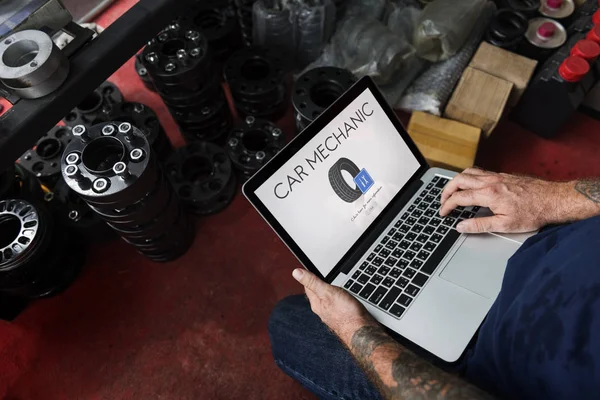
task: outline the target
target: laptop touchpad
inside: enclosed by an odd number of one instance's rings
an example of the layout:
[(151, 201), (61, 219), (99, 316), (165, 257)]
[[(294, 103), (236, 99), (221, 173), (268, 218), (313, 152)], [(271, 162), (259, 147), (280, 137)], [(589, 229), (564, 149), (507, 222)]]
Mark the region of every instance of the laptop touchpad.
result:
[(520, 244), (500, 237), (488, 234), (469, 235), (440, 274), (441, 278), (487, 298), (495, 299), (500, 291), (504, 273), (508, 260), (519, 248)]

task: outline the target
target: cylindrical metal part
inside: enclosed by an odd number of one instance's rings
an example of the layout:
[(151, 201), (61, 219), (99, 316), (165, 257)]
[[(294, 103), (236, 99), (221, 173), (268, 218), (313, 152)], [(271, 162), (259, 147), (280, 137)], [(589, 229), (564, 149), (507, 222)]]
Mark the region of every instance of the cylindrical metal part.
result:
[(106, 81), (95, 90), (87, 96), (84, 99), (79, 105), (63, 118), (63, 122), (68, 126), (74, 127), (78, 125), (83, 125), (88, 128), (94, 125), (102, 122), (106, 122), (110, 120), (110, 112), (114, 106), (123, 102), (123, 96), (119, 89), (113, 83)]
[[(85, 141), (76, 138), (68, 146), (61, 165), (65, 181), (90, 207), (129, 243), (133, 244), (140, 253), (157, 262), (174, 260), (183, 254), (191, 244), (194, 234), (190, 221), (185, 216), (181, 203), (165, 178), (156, 158), (144, 133), (128, 122), (113, 121), (92, 126), (88, 132), (89, 140)], [(80, 158), (78, 164), (72, 164), (68, 157), (78, 153)], [(167, 203), (159, 200), (166, 196), (171, 199)], [(77, 168), (79, 176), (75, 176), (74, 167)], [(135, 242), (130, 236), (135, 234)], [(110, 130), (112, 135), (104, 134)], [(110, 125), (115, 129), (106, 129)]]
[(21, 98), (34, 99), (48, 95), (58, 88), (67, 78), (69, 71), (69, 62), (67, 58), (46, 33), (36, 30), (25, 30), (14, 33), (0, 41), (0, 79), (5, 86)]

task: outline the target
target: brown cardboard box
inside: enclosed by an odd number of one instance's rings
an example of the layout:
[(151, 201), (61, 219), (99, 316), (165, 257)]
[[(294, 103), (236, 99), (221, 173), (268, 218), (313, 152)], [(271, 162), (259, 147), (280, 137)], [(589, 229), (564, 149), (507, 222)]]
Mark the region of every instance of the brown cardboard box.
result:
[(471, 61), (470, 66), (479, 70), (487, 73), (496, 77), (513, 83), (514, 87), (509, 98), (508, 107), (512, 108), (517, 104), (533, 75), (538, 62), (492, 45), (486, 42), (482, 43)]
[(413, 112), (408, 128), (409, 134), (425, 157), (431, 165), (459, 171), (473, 166), (475, 159), (481, 135), (480, 129), (455, 121), (442, 118), (421, 112)]
[(486, 137), (489, 137), (491, 133), (501, 118), (507, 103), (510, 94), (514, 85), (512, 83), (471, 67), (467, 67), (456, 88), (446, 108), (444, 116), (451, 119), (479, 128), (483, 131)]

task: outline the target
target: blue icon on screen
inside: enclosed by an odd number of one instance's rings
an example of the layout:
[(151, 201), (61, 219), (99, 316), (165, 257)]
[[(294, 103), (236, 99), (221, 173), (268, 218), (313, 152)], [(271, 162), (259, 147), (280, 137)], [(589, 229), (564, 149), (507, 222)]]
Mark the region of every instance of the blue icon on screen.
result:
[(367, 193), (370, 188), (374, 185), (374, 182), (372, 178), (367, 171), (363, 168), (360, 172), (359, 174), (354, 177), (354, 181), (363, 194)]

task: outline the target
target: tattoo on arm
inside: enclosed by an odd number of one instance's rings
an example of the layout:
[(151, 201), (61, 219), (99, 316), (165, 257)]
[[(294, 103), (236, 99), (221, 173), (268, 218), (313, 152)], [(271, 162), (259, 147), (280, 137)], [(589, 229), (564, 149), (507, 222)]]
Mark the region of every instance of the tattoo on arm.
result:
[(577, 191), (595, 203), (600, 203), (600, 180), (581, 180), (576, 183), (575, 188)]
[[(460, 399), (491, 399), (491, 396), (456, 376), (447, 373), (430, 364), (411, 352), (403, 348), (388, 335), (378, 326), (365, 326), (354, 333), (351, 342), (351, 350), (361, 367), (366, 371), (372, 382), (376, 384), (386, 400), (409, 399), (445, 399), (449, 400)], [(382, 377), (378, 371), (389, 371), (385, 373), (389, 377)]]

